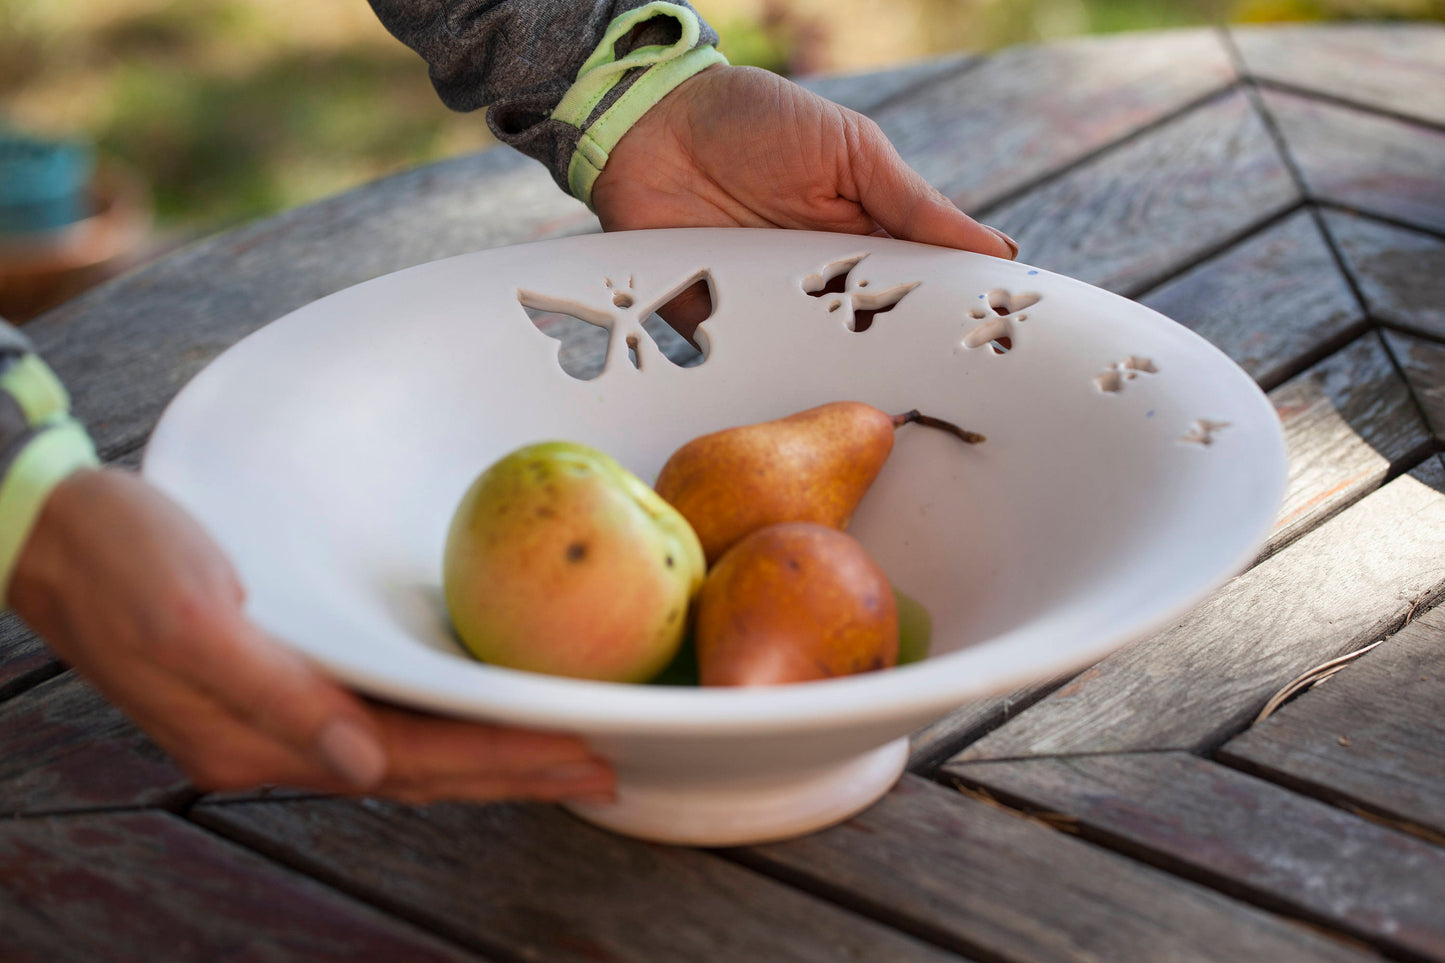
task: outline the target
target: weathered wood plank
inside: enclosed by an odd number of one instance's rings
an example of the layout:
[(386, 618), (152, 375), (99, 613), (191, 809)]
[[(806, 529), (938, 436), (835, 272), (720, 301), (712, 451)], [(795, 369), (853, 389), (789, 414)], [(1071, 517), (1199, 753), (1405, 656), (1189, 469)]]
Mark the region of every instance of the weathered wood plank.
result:
[(67, 672), (19, 695), (0, 707), (0, 814), (34, 814), (117, 806), (164, 806), (178, 803), (195, 791), (161, 749), (74, 672)]
[(1194, 330), (1220, 348), (1267, 389), (1302, 369), (1304, 363), (1364, 328), (1365, 314), (1341, 272), (1311, 212), (1302, 210), (1139, 298), (1141, 302)]
[(1405, 24), (1339, 24), (1230, 28), (1230, 32), (1248, 74), (1256, 78), (1307, 89), (1368, 106), (1445, 125), (1445, 27), (1425, 21)]
[(1185, 266), (1241, 236), (1299, 202), (1299, 193), (1267, 130), (1244, 94), (1236, 92), (1192, 111), (1111, 150), (985, 215), (988, 221), (1020, 242), (1022, 260), (1129, 295), (1151, 288)]
[(1282, 422), (1290, 459), (1289, 485), (1276, 524), (1261, 556), (1265, 558), (1378, 487), (1390, 471), (1401, 469), (1430, 443), (1430, 432), (1377, 334), (1372, 332), (1269, 394)]
[(499, 149), (417, 169), (210, 239), (88, 293), (27, 325), (27, 332), (69, 388), (77, 414), (87, 424), (104, 458), (134, 448), (146, 437), (166, 402), (194, 375), (224, 349), (263, 324), (334, 291), (404, 267), (458, 253), (595, 228), (595, 219), (576, 201), (559, 192), (540, 165), (512, 151)]
[(1164, 961), (1313, 960), (1373, 958), (1325, 937), (1191, 883), (1088, 844), (1014, 813), (908, 775), (884, 801), (839, 827), (801, 839), (740, 851), (739, 858), (800, 885), (845, 897), (863, 909), (987, 959), (1024, 963), (1039, 961)]
[(372, 802), (326, 801), (199, 806), (192, 813), (201, 823), (379, 905), (394, 909), (455, 941), (513, 959), (564, 961), (760, 961), (915, 960), (946, 961), (956, 957), (701, 851), (645, 844), (614, 836), (577, 821), (556, 807), (537, 805), (441, 805), (418, 809)]
[(1261, 93), (1266, 110), (1272, 115), (1313, 197), (1385, 216), (1427, 229), (1445, 231), (1445, 131), (1431, 128), (1268, 88)]
[(1385, 338), (1390, 350), (1397, 361), (1431, 430), (1439, 441), (1445, 442), (1445, 345), (1393, 332), (1385, 332)]
[[(1372, 333), (1269, 393), (1280, 418), (1290, 456), (1289, 483), (1276, 525), (1259, 557), (1265, 559), (1379, 487), (1391, 471), (1403, 468), (1429, 440), (1429, 432), (1378, 336)], [(925, 773), (1061, 685), (1062, 679), (1027, 686), (1007, 695), (965, 706), (912, 735), (910, 770)]]
[(1385, 828), (1318, 801), (1184, 753), (1145, 754), (977, 763), (952, 769), (954, 776), (1003, 800), (1067, 817), (1086, 838), (1259, 904), (1339, 930), (1389, 950), (1437, 960), (1445, 957), (1445, 849)]
[(1305, 670), (1376, 639), (1401, 623), (1414, 605), (1426, 605), (1445, 593), (1445, 570), (1440, 563), (1440, 546), (1445, 543), (1445, 497), (1409, 476), (1402, 476), (1255, 568), (1239, 576), (1167, 630), (1115, 653), (954, 757), (943, 770), (966, 761), (1034, 756), (1178, 749), (1204, 752), (1246, 727), (1274, 691)]
[(1411, 471), (1410, 475), (1425, 484), (1445, 494), (1445, 455), (1437, 455), (1427, 459)]
[(1220, 36), (1212, 31), (1194, 30), (1138, 37), (1121, 35), (1010, 49), (994, 54), (984, 63), (877, 111), (875, 118), (903, 155), (923, 176), (967, 210), (975, 211), (1042, 177), (1055, 172), (1231, 83), (1236, 75)]
[(1385, 323), (1413, 329), (1445, 339), (1445, 241), (1431, 235), (1399, 228), (1368, 218), (1327, 209), (1324, 220), (1373, 318)]
[(16, 820), (0, 825), (0, 957), (11, 963), (53, 963), (160, 960), (201, 963), (222, 960), (248, 960), (353, 963), (459, 963), (480, 958), (261, 859), (167, 814), (152, 812)]
[(1052, 690), (1067, 682), (1067, 677), (1022, 687), (1005, 695), (982, 700), (962, 706), (911, 735), (908, 771), (929, 776), (941, 764), (971, 742), (1004, 723)]
[(800, 85), (832, 101), (864, 114), (870, 114), (882, 105), (898, 97), (915, 95), (925, 87), (961, 72), (980, 61), (977, 55), (966, 54), (937, 57), (882, 70), (843, 74), (828, 74), (792, 78)]
[(1426, 827), (1445, 837), (1445, 646), (1445, 610), (1438, 608), (1422, 616), (1326, 681), (1305, 693), (1225, 745), (1218, 754), (1222, 760), (1330, 799)]
[(13, 611), (0, 612), (0, 702), (59, 673), (63, 669), (48, 648)]

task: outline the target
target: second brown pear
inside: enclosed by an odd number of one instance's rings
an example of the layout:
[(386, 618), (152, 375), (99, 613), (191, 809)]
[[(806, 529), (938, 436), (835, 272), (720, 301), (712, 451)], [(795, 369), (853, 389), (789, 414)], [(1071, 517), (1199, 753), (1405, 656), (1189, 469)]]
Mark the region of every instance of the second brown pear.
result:
[(677, 450), (665, 464), (655, 483), (655, 490), (690, 522), (700, 539), (708, 564), (713, 563), (731, 546), (754, 530), (782, 522), (808, 521), (843, 530), (892, 451), (896, 419), (884, 411), (860, 402), (833, 402), (772, 421), (731, 428), (698, 437)]

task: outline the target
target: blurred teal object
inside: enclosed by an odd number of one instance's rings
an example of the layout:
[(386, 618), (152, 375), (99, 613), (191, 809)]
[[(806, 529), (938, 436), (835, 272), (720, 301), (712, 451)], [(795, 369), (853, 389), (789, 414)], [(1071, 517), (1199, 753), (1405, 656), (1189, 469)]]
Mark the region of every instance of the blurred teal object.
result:
[(94, 159), (92, 150), (84, 144), (37, 138), (17, 131), (0, 129), (0, 235), (22, 235), (55, 230), (83, 219), (90, 214), (87, 189), (92, 174)]

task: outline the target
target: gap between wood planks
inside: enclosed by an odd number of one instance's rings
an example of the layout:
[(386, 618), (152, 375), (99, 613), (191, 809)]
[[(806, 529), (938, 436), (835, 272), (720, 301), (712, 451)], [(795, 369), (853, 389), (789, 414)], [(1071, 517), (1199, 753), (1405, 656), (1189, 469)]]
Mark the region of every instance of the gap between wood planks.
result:
[[(1260, 94), (1261, 81), (1250, 73), (1243, 56), (1233, 38), (1226, 29), (1224, 39), (1225, 46), (1241, 79), (1240, 84), (1274, 144), (1279, 155), (1323, 238), (1338, 271), (1343, 278), (1361, 313), (1376, 330), (1384, 326), (1374, 317), (1360, 284), (1324, 218), (1320, 200), (1312, 192), (1291, 147), (1276, 118)], [(1430, 423), (1418, 398), (1413, 384), (1386, 342), (1386, 353), (1396, 374), (1405, 385), (1415, 411), (1425, 425)], [(1417, 464), (1439, 448), (1438, 440), (1408, 456)], [(1362, 108), (1363, 112), (1391, 116), (1388, 112)], [(1360, 216), (1374, 217), (1367, 212), (1353, 212)]]
[(1440, 230), (1417, 223), (1406, 221), (1382, 212), (1357, 207), (1336, 199), (1319, 198), (1306, 201), (1318, 205), (1322, 210), (1339, 212), (1374, 221), (1400, 230), (1445, 240), (1445, 231)]
[(188, 815), (185, 820), (188, 825), (230, 846), (234, 846), (287, 872), (303, 877), (383, 915), (415, 927), (437, 940), (471, 953), (479, 953), (495, 963), (534, 963), (506, 949), (505, 945), (484, 945), (414, 911), (404, 902), (376, 898), (362, 887), (353, 886), (343, 874), (331, 874), (323, 866), (292, 855), (283, 847), (271, 844), (267, 837), (238, 833), (234, 837)]
[(1285, 704), (1336, 674), (1352, 662), (1384, 643), (1411, 623), (1417, 615), (1417, 611), (1424, 600), (1423, 596), (1413, 602), (1399, 627), (1393, 632), (1350, 652), (1322, 663), (1302, 673), (1285, 685), (1270, 698), (1260, 712), (1248, 726), (1252, 727), (1266, 720)]
[[(1435, 131), (1445, 133), (1445, 124), (1430, 119), (1404, 113), (1379, 105), (1352, 100), (1346, 97), (1274, 78), (1258, 77), (1248, 73), (1240, 60), (1236, 60), (1235, 65), (1242, 79), (1259, 87), (1317, 100), (1335, 106), (1370, 114)], [(1236, 53), (1232, 36), (1227, 43), (1232, 55)]]
[[(1398, 947), (1379, 945), (1361, 936), (1342, 931), (1325, 917), (1312, 915), (1283, 899), (1274, 898), (1268, 893), (1194, 865), (1105, 830), (1092, 827), (1073, 815), (1039, 806), (1016, 794), (992, 789), (956, 773), (942, 782), (961, 794), (998, 809), (1012, 813), (1053, 830), (1073, 836), (1123, 857), (1152, 867), (1245, 904), (1286, 919), (1343, 944), (1389, 958), (1432, 963), (1424, 958), (1401, 952)], [(1075, 758), (1083, 756), (1116, 756), (1120, 753), (1080, 753), (1056, 757), (1034, 756), (1018, 760), (1029, 762), (1050, 758)], [(1180, 750), (1153, 750), (1124, 754), (1130, 756), (1177, 755)], [(988, 763), (1010, 761), (999, 758)]]
[(919, 94), (934, 86), (953, 81), (979, 68), (991, 59), (991, 55), (985, 53), (963, 61), (956, 67), (940, 74), (927, 76), (890, 95), (861, 113), (871, 118), (874, 113), (882, 112), (903, 100)]
[(63, 820), (73, 818), (156, 812), (161, 812), (184, 818), (183, 810), (205, 796), (199, 789), (167, 804), (137, 805), (120, 804), (109, 806), (97, 806), (49, 811), (31, 811), (0, 814), (0, 826), (28, 821), (47, 820)]
[(985, 223), (992, 214), (1038, 189), (1063, 178), (1073, 171), (1138, 140), (1197, 110), (1217, 101), (1224, 101), (1240, 87), (1240, 81), (1236, 79), (1203, 94), (1153, 119), (1115, 140), (1083, 153), (1057, 168), (1047, 171), (976, 206), (969, 214), (977, 220)]
[[(1338, 271), (1344, 280), (1361, 313), (1375, 330), (1390, 327), (1375, 317), (1351, 266), (1324, 217), (1324, 204), (1312, 192), (1284, 132), (1260, 92), (1261, 85), (1289, 89), (1289, 85), (1265, 84), (1249, 70), (1248, 65), (1232, 34), (1226, 28), (1223, 32), (1223, 43), (1240, 78), (1240, 84), (1271, 139), (1327, 247)], [(1405, 386), (1416, 413), (1424, 425), (1430, 424), (1412, 381), (1407, 376), (1399, 360), (1386, 341), (1385, 350), (1396, 375)], [(1411, 469), (1442, 447), (1438, 437), (1409, 453), (1404, 460)], [(1354, 104), (1347, 105), (1368, 114), (1390, 117), (1431, 129), (1440, 129), (1438, 124), (1421, 123), (1413, 118), (1401, 118), (1392, 112)], [(1367, 218), (1418, 231), (1418, 226), (1398, 224), (1395, 220), (1336, 204), (1330, 206)], [(1312, 91), (1304, 91), (1310, 96), (1330, 103), (1340, 100)], [(1404, 471), (1387, 472), (1386, 484)], [(1439, 340), (1427, 334), (1429, 340)]]

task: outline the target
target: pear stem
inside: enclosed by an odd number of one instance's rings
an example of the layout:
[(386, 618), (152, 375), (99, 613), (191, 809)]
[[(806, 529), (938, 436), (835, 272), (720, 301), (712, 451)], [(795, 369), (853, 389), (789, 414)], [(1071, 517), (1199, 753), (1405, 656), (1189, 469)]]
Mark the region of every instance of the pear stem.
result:
[(964, 429), (950, 422), (934, 417), (921, 414), (916, 408), (905, 413), (891, 416), (895, 429), (909, 423), (915, 423), (945, 431), (969, 444), (977, 444), (985, 441), (987, 436)]

